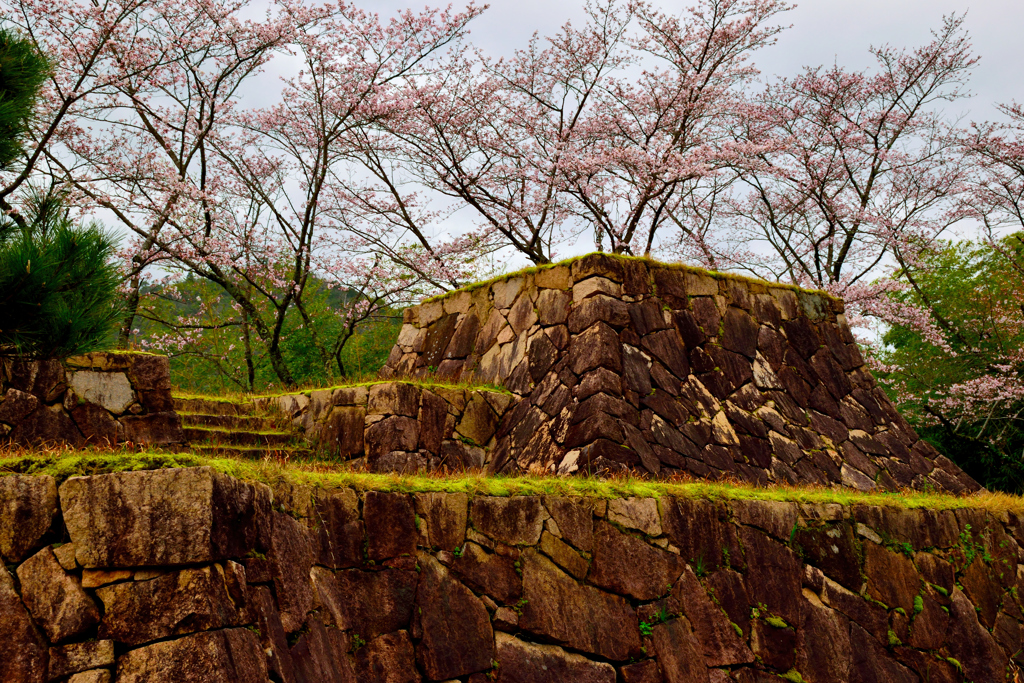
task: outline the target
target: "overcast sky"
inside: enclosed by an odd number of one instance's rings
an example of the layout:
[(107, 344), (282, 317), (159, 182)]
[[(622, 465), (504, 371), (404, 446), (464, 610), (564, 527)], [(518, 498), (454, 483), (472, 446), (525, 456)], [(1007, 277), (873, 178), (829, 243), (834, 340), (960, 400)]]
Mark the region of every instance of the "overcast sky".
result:
[[(1024, 99), (1024, 40), (1020, 37), (1024, 23), (1024, 0), (977, 0), (968, 3), (951, 0), (808, 0), (782, 15), (781, 23), (793, 25), (780, 36), (778, 44), (758, 54), (754, 59), (764, 75), (794, 75), (802, 66), (837, 63), (850, 68), (867, 68), (872, 62), (868, 49), (871, 45), (919, 46), (930, 41), (929, 31), (940, 26), (944, 14), (967, 12), (966, 25), (981, 61), (972, 75), (973, 100), (965, 104), (969, 111), (949, 112), (953, 114), (968, 114), (971, 119), (995, 118), (993, 103)], [(489, 9), (471, 25), (471, 40), (492, 55), (506, 55), (526, 44), (533, 32), (550, 36), (568, 19), (582, 22), (582, 0), (491, 0)], [(361, 5), (385, 14), (394, 6), (423, 7), (423, 2), (378, 2)], [(679, 13), (693, 1), (654, 0), (668, 12)]]

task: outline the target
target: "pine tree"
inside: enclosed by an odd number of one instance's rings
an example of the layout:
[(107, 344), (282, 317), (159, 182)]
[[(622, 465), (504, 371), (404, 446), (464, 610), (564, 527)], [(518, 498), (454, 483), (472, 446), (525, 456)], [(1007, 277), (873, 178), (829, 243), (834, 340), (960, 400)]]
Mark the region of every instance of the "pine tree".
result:
[[(0, 218), (0, 354), (42, 358), (64, 357), (96, 349), (108, 341), (121, 313), (118, 291), (120, 277), (112, 262), (115, 242), (96, 224), (75, 225), (58, 191), (30, 194), (16, 215)], [(0, 171), (16, 170), (21, 144), (40, 88), (47, 76), (50, 62), (29, 41), (8, 30), (0, 29)]]

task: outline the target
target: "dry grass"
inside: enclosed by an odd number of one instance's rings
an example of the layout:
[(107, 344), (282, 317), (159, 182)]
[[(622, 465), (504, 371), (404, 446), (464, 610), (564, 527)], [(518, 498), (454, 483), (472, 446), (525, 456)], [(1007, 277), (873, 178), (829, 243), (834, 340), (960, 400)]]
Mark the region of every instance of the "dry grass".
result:
[(599, 498), (650, 497), (668, 496), (724, 500), (736, 499), (786, 501), (810, 504), (874, 505), (905, 508), (955, 509), (962, 508), (984, 509), (997, 515), (1007, 512), (1024, 514), (1024, 498), (1007, 494), (987, 492), (966, 496), (910, 491), (887, 493), (862, 493), (847, 489), (833, 489), (815, 486), (776, 486), (760, 488), (733, 482), (713, 482), (681, 478), (664, 481), (656, 481), (633, 477), (598, 478), (585, 476), (559, 477), (486, 475), (480, 472), (409, 475), (370, 473), (349, 468), (344, 463), (292, 457), (285, 449), (259, 461), (225, 457), (208, 457), (188, 452), (179, 453), (124, 447), (75, 450), (67, 447), (25, 449), (9, 445), (0, 448), (0, 475), (17, 473), (55, 476), (60, 481), (75, 476), (176, 467), (208, 466), (241, 479), (265, 483), (276, 489), (282, 486), (305, 485), (326, 489), (349, 487), (357, 489), (402, 492), (455, 492), (493, 496), (544, 495), (578, 496)]

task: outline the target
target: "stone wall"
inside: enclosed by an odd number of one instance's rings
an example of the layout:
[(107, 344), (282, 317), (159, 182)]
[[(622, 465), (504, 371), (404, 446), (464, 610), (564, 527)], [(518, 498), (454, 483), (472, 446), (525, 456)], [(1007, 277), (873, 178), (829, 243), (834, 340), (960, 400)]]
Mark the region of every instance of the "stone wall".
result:
[(488, 497), (435, 493), (415, 494), (286, 488), (277, 492), (201, 468), (121, 473), (69, 479), (58, 487), (51, 477), (0, 476), (0, 679), (6, 683), (144, 681), (330, 683), (412, 683), (418, 681), (530, 683), (767, 683), (782, 679), (815, 683), (886, 681), (895, 683), (1017, 680), (1024, 592), (1023, 520), (1014, 513), (989, 514), (980, 509), (914, 510), (855, 505), (661, 498)]
[(796, 483), (849, 486), (859, 489), (913, 487), (961, 492), (978, 490), (978, 484), (922, 440), (899, 414), (869, 372), (844, 317), (842, 302), (823, 294), (645, 260), (595, 254), (451, 294), (407, 310), (400, 336), (381, 374), (386, 378), (406, 376), (499, 384), (520, 398), (498, 427), (490, 470), (559, 473), (630, 470), (658, 476), (686, 473), (699, 478), (731, 477), (755, 484)]
[(8, 358), (0, 360), (0, 439), (27, 445), (46, 443), (68, 444), (76, 447), (89, 444), (110, 445), (125, 442), (141, 444), (177, 444), (185, 441), (178, 416), (173, 410), (168, 358), (144, 353), (116, 353), (96, 352), (64, 360), (32, 361)]
[(257, 405), (277, 410), (291, 419), (294, 426), (302, 430), (305, 438), (320, 454), (350, 461), (354, 467), (369, 463), (377, 471), (420, 471), (482, 469), (489, 465), (495, 448), (497, 427), (517, 398), (507, 392), (444, 385), (403, 382), (381, 382), (367, 385), (310, 391), (256, 399)]

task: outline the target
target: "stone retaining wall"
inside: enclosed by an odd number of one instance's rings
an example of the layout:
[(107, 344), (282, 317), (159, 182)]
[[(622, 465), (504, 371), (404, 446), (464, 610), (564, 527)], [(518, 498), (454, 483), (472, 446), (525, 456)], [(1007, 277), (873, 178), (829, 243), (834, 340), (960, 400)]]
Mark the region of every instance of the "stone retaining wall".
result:
[(489, 466), (495, 448), (497, 427), (517, 398), (507, 392), (404, 382), (383, 382), (370, 385), (319, 390), (255, 399), (258, 406), (276, 409), (291, 419), (294, 426), (303, 430), (305, 439), (323, 454), (351, 461), (354, 466), (367, 464), (377, 471), (419, 471), (479, 469)]
[(910, 487), (960, 492), (978, 490), (978, 484), (918, 436), (876, 384), (844, 319), (842, 302), (823, 294), (653, 261), (594, 254), (563, 264), (519, 274), (407, 309), (401, 333), (381, 375), (386, 378), (407, 376), (499, 384), (521, 398), (500, 424), (490, 470), (559, 473), (629, 470), (656, 477), (684, 473), (700, 478), (732, 477), (755, 484), (784, 483), (839, 485), (861, 489)]
[(502, 498), (435, 493), (415, 494), (290, 488), (277, 492), (201, 468), (122, 473), (69, 479), (58, 487), (51, 477), (0, 476), (0, 679), (6, 683), (144, 681), (330, 683), (409, 683), (420, 681), (531, 683), (768, 683), (782, 679), (812, 683), (885, 681), (899, 683), (1015, 680), (1021, 649), (1024, 527), (1016, 514), (991, 515), (979, 509), (909, 511), (882, 507), (662, 498), (604, 500), (547, 496)]
[(118, 353), (96, 352), (64, 360), (32, 361), (13, 359), (0, 359), (0, 439), (27, 445), (44, 443), (80, 446), (88, 444), (109, 445), (125, 442), (141, 444), (177, 444), (185, 441), (178, 416), (173, 410), (168, 358), (144, 353)]

